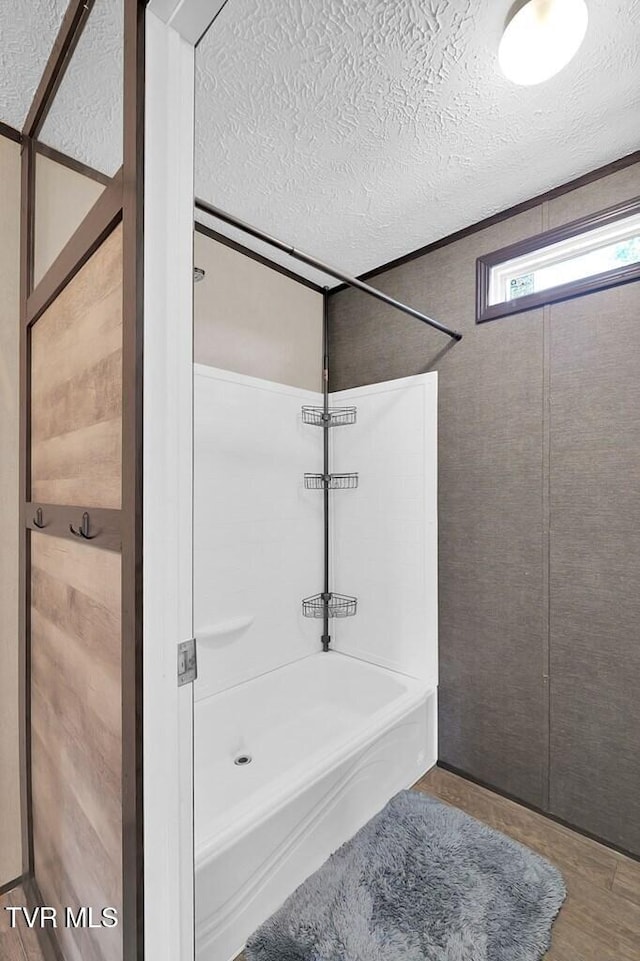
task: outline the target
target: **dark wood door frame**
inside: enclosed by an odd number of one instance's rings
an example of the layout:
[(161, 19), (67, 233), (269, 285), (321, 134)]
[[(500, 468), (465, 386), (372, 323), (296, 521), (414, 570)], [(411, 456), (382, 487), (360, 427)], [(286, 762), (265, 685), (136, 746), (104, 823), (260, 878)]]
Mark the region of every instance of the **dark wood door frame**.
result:
[[(102, 512), (101, 520), (106, 526), (104, 547), (114, 549), (120, 541), (122, 557), (122, 794), (123, 816), (122, 859), (123, 867), (122, 908), (123, 961), (144, 958), (142, 706), (142, 423), (143, 241), (144, 29), (145, 0), (124, 0), (124, 157), (122, 170), (112, 179), (40, 143), (38, 138), (91, 11), (95, 0), (71, 0), (20, 133), (2, 128), (0, 133), (21, 143), (20, 330), (20, 499), (19, 613), (20, 645), (21, 784), (23, 839), (23, 881), (31, 901), (42, 904), (34, 875), (31, 791), (30, 706), (30, 534), (35, 509), (46, 506), (53, 521), (48, 533), (60, 534), (64, 526), (62, 519), (71, 510), (81, 515), (83, 508), (31, 504), (30, 417), (31, 326), (82, 267), (118, 221), (122, 220), (124, 253), (123, 284), (123, 390), (122, 499), (120, 511)], [(38, 152), (106, 185), (105, 191), (39, 283), (34, 288), (35, 166)], [(62, 958), (52, 932), (47, 927), (42, 945), (48, 957)]]
[(142, 616), (143, 532), (142, 527), (143, 485), (143, 381), (144, 233), (144, 17), (145, 3), (140, 0), (124, 0), (124, 112), (123, 201), (123, 366), (122, 499), (122, 640), (121, 663), (122, 690), (123, 918), (123, 960), (144, 958), (143, 759), (143, 643)]

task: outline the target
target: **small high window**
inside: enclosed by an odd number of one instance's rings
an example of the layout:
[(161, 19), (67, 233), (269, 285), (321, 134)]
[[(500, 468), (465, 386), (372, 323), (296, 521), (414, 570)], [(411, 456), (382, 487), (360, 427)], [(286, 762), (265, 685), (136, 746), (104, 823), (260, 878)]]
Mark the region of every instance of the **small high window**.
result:
[(634, 280), (640, 279), (640, 198), (537, 236), (477, 259), (477, 322), (487, 321)]

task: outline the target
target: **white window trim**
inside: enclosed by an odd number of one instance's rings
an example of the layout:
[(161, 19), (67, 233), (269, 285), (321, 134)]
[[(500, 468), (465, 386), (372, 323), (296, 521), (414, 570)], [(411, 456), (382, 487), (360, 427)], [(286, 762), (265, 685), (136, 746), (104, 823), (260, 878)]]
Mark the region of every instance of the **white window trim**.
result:
[(510, 280), (525, 274), (534, 273), (542, 268), (569, 261), (602, 248), (640, 236), (640, 212), (600, 227), (594, 228), (504, 262), (490, 269), (490, 281), (488, 302), (490, 306), (508, 301), (508, 287)]

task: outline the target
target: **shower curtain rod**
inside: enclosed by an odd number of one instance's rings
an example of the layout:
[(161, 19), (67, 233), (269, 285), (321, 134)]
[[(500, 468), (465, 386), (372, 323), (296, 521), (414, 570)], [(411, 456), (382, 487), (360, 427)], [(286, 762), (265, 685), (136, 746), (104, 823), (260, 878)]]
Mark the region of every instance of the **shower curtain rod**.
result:
[(342, 282), (371, 296), (404, 313), (415, 318), (458, 341), (462, 339), (461, 333), (451, 329), (432, 318), (413, 308), (398, 301), (379, 290), (368, 285), (357, 278), (349, 275), (275, 238), (228, 213), (200, 199), (195, 199), (196, 208), (276, 248), (294, 258)]

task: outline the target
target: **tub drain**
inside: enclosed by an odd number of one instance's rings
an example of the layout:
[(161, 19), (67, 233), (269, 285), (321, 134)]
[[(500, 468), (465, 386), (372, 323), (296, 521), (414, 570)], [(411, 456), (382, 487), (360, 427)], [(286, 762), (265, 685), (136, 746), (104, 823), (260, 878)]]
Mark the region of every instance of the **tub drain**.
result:
[(234, 760), (234, 764), (240, 766), (244, 766), (251, 763), (252, 759), (251, 755), (247, 754), (239, 754)]

